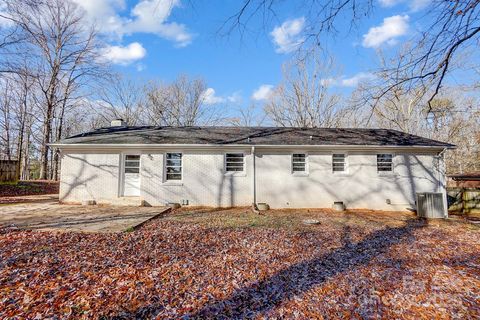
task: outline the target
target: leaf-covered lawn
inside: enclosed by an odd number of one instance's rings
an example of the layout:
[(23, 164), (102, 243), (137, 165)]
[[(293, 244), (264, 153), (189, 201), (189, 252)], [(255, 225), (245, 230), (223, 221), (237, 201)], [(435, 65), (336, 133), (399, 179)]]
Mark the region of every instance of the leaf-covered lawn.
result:
[[(110, 318), (120, 319), (141, 318), (269, 318), (405, 318), (414, 319), (453, 318), (480, 318), (480, 233), (477, 227), (458, 222), (427, 222), (415, 220), (410, 214), (361, 212), (343, 214), (319, 210), (271, 211), (265, 216), (257, 216), (240, 209), (220, 210), (180, 210), (164, 219), (154, 220), (133, 232), (118, 234), (96, 234), (33, 232), (4, 230), (0, 232), (0, 318)], [(304, 218), (317, 218), (321, 224), (306, 226), (301, 224)]]
[(19, 199), (18, 197), (34, 195), (58, 194), (59, 190), (59, 181), (39, 180), (31, 181), (24, 181), (0, 183), (0, 204), (4, 204), (23, 203), (34, 201), (36, 199)]

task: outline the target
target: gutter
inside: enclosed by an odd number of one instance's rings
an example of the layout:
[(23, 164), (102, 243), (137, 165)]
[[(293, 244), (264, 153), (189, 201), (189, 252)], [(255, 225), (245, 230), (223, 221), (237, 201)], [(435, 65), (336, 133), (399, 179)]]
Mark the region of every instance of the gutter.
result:
[(253, 148), (251, 147), (270, 149), (289, 149), (289, 148), (326, 150), (337, 149), (359, 150), (370, 149), (380, 150), (391, 149), (410, 149), (433, 150), (437, 150), (454, 149), (454, 146), (413, 146), (383, 145), (311, 145), (307, 144), (301, 145), (257, 145), (253, 146), (250, 144), (236, 144), (232, 145), (226, 144), (98, 144), (92, 143), (88, 144), (58, 143), (52, 143), (47, 146), (63, 149), (107, 149), (157, 149), (161, 148), (168, 149), (174, 148), (181, 149), (226, 149)]

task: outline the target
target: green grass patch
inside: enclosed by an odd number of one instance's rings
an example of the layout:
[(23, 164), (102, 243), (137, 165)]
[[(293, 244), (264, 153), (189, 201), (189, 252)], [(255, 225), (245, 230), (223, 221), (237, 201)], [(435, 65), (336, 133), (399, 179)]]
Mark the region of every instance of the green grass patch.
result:
[(8, 181), (6, 182), (0, 182), (0, 186), (4, 186), (2, 185), (9, 186), (16, 186), (20, 183), (17, 181)]

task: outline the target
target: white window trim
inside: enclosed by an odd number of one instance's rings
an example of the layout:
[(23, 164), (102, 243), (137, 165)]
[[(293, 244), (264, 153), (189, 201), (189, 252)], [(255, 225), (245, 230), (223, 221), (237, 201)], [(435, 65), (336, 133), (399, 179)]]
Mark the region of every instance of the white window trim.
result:
[[(335, 175), (349, 175), (349, 153), (345, 151), (332, 151), (331, 154), (330, 162), (330, 166), (331, 172)], [(345, 157), (344, 168), (346, 170), (342, 171), (333, 171), (333, 155), (335, 154), (344, 154)]]
[[(227, 176), (246, 176), (247, 173), (246, 156), (245, 152), (241, 151), (225, 151), (223, 155), (223, 163), (224, 163), (223, 167), (224, 175)], [(242, 154), (243, 158), (243, 171), (227, 171), (227, 154)]]
[[(290, 158), (290, 172), (292, 175), (293, 176), (299, 176), (297, 177), (308, 176), (309, 174), (309, 156), (308, 152), (299, 150), (291, 153)], [(294, 172), (293, 169), (293, 155), (296, 154), (305, 154), (305, 171), (303, 172)]]
[[(163, 154), (163, 184), (166, 185), (183, 185), (184, 173), (184, 153), (181, 151), (168, 151)], [(168, 180), (167, 177), (167, 164), (166, 166), (167, 158), (167, 154), (171, 154), (169, 153), (179, 153), (182, 155), (181, 158), (181, 179), (179, 180)]]
[[(377, 152), (375, 155), (375, 168), (378, 176), (387, 176), (394, 175), (395, 173), (395, 162), (396, 154), (392, 152)], [(392, 170), (390, 171), (379, 171), (378, 168), (377, 156), (381, 154), (391, 154), (392, 156)]]

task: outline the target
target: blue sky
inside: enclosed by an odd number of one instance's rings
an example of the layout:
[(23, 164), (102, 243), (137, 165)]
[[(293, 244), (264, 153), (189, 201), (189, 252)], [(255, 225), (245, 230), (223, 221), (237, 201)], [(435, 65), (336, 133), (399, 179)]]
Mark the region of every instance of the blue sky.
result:
[[(211, 0), (195, 1), (161, 0), (74, 0), (86, 10), (88, 18), (97, 25), (109, 45), (104, 52), (105, 57), (114, 65), (114, 69), (135, 79), (151, 79), (172, 80), (180, 74), (203, 77), (209, 86), (209, 103), (248, 105), (253, 99), (261, 104), (271, 88), (281, 82), (281, 65), (291, 59), (306, 30), (308, 19), (305, 12), (288, 1), (278, 8), (278, 16), (263, 28), (260, 19), (253, 20), (242, 39), (237, 31), (226, 37), (220, 36), (217, 32), (226, 18), (238, 10), (243, 1)], [(358, 29), (348, 34), (348, 18), (338, 25), (339, 32), (334, 39), (330, 38), (324, 40), (334, 57), (339, 70), (333, 83), (337, 90), (347, 93), (355, 88), (358, 80), (369, 76), (369, 72), (377, 65), (375, 51), (379, 49), (392, 51), (422, 27), (422, 11), (429, 0), (379, 0), (371, 17), (364, 19)]]

